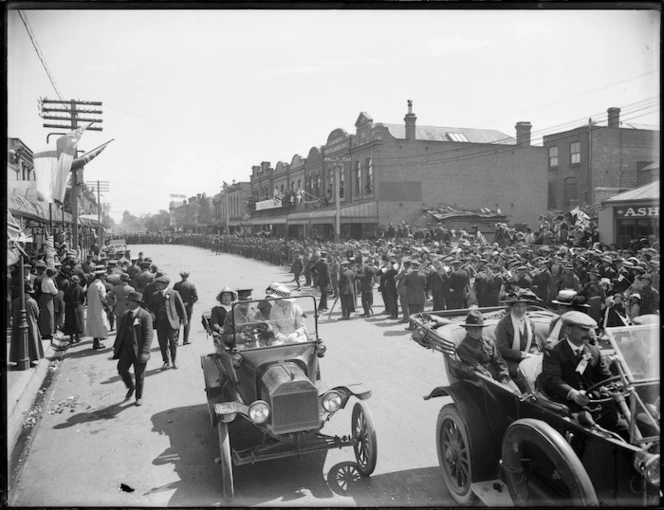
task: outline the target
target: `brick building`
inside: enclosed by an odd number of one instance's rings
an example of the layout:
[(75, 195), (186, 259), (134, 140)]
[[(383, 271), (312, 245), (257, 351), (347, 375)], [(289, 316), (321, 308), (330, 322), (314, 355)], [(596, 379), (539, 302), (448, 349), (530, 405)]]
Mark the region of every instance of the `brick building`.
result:
[[(280, 161), (273, 170), (268, 161), (253, 167), (251, 179), (252, 196), (257, 202), (271, 199), (276, 191), (285, 193), (281, 206), (252, 213), (251, 223), (255, 230), (266, 228), (291, 236), (333, 236), (336, 222), (335, 179), (339, 180), (340, 203), (339, 218), (341, 235), (357, 238), (375, 235), (381, 226), (406, 220), (412, 223), (428, 209), (432, 209), (442, 203), (453, 204), (466, 209), (499, 209), (515, 223), (533, 223), (546, 209), (546, 149), (530, 145), (530, 122), (519, 122), (516, 126), (516, 138), (496, 130), (419, 126), (410, 101), (403, 124), (375, 123), (368, 113), (360, 113), (355, 123), (355, 134), (349, 134), (343, 129), (333, 129), (322, 147), (312, 147), (305, 160), (296, 154), (289, 165)], [(295, 195), (291, 201), (286, 190)]]
[(567, 211), (581, 204), (596, 204), (601, 198), (595, 190), (599, 188), (629, 189), (642, 186), (659, 178), (659, 130), (633, 128), (626, 123), (620, 123), (620, 108), (608, 108), (606, 125), (594, 123), (544, 137), (543, 142), (548, 158), (548, 208)]

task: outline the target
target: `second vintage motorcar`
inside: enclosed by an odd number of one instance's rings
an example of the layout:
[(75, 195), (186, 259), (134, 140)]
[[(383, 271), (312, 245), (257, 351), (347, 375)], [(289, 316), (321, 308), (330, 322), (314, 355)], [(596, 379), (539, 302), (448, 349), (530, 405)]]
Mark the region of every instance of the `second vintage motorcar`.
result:
[[(215, 333), (216, 352), (201, 356), (211, 423), (219, 431), (220, 457), (216, 460), (221, 466), (223, 493), (229, 499), (234, 496), (233, 470), (236, 466), (334, 448), (353, 446), (359, 472), (367, 477), (374, 471), (377, 460), (377, 438), (372, 415), (365, 401), (372, 393), (360, 383), (324, 388), (320, 380), (319, 361), (325, 354), (326, 348), (318, 334), (315, 297), (301, 296), (296, 298), (238, 302), (229, 313), (233, 313), (238, 306), (262, 310), (261, 319), (235, 324), (223, 336)], [(356, 400), (352, 410), (350, 434), (341, 436), (324, 434), (321, 429), (338, 411), (345, 408), (351, 398)], [(281, 306), (283, 301), (288, 306), (298, 306), (303, 312), (298, 324), (284, 325), (269, 308)], [(235, 447), (230, 425), (253, 428), (257, 439), (248, 446)]]
[[(436, 426), (436, 445), (443, 482), (457, 503), (468, 504), (477, 499), (490, 506), (659, 506), (661, 501), (660, 476), (660, 421), (659, 322), (607, 329), (599, 343), (603, 355), (607, 357), (614, 376), (587, 390), (592, 406), (615, 405), (629, 425), (629, 441), (595, 423), (589, 413), (572, 413), (566, 405), (553, 401), (537, 387), (536, 378), (541, 371), (543, 354), (524, 359), (518, 368), (527, 384), (527, 391), (522, 393), (465, 366), (456, 355), (456, 347), (466, 334), (461, 326), (468, 309), (418, 314), (410, 317), (416, 328), (411, 338), (420, 345), (443, 353), (448, 384), (434, 388), (425, 398), (448, 397), (452, 400), (442, 406)], [(551, 319), (557, 314), (533, 306), (527, 313), (535, 325), (535, 340), (543, 350)], [(499, 308), (483, 308), (484, 336), (493, 339), (497, 321), (507, 312)]]

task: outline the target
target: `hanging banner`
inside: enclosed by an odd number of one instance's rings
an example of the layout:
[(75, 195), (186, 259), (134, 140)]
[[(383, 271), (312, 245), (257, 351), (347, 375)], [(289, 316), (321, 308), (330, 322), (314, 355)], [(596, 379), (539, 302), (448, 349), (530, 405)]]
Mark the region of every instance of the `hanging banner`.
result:
[(261, 201), (256, 203), (256, 210), (262, 210), (282, 207), (282, 202), (281, 198), (276, 198)]
[(42, 151), (44, 152), (35, 153), (33, 157), (33, 161), (36, 184), (36, 193), (38, 201), (53, 202), (51, 189), (52, 179), (57, 163), (57, 151)]

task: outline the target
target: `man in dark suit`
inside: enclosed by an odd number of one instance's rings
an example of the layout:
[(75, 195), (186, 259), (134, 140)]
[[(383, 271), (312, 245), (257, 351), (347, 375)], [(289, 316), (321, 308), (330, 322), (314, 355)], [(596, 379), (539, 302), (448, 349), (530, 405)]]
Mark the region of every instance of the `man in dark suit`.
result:
[(448, 309), (461, 309), (467, 307), (467, 299), (470, 282), (468, 272), (461, 268), (461, 261), (457, 259), (451, 262), (452, 267), (452, 271), (449, 278), (449, 282), (450, 292), (448, 304)]
[(355, 299), (354, 297), (355, 273), (350, 267), (350, 263), (347, 259), (341, 262), (341, 267), (339, 279), (339, 290), (342, 312), (342, 317), (337, 320), (346, 320), (350, 319), (350, 313), (354, 311)]
[(327, 302), (327, 288), (330, 283), (329, 266), (327, 259), (327, 253), (323, 251), (320, 254), (320, 258), (311, 269), (315, 276), (317, 276), (317, 284), (321, 293), (318, 311), (328, 311)]
[(182, 279), (174, 285), (173, 289), (179, 293), (184, 303), (187, 316), (187, 323), (183, 328), (183, 345), (189, 344), (189, 338), (191, 323), (191, 319), (193, 312), (193, 305), (198, 299), (197, 290), (194, 284), (188, 280), (189, 275), (189, 271), (181, 271), (180, 275)]
[(361, 317), (369, 317), (371, 316), (373, 301), (373, 284), (376, 273), (376, 268), (371, 266), (369, 262), (363, 260), (360, 265), (356, 279), (359, 283), (359, 289), (361, 293), (361, 301), (364, 313)]
[(389, 260), (389, 265), (384, 274), (384, 284), (386, 299), (386, 307), (392, 319), (397, 319), (399, 311), (398, 306), (398, 297), (396, 283), (393, 278), (398, 274), (398, 266), (396, 257)]
[(446, 294), (449, 294), (449, 286), (448, 284), (449, 278), (442, 262), (436, 260), (433, 264), (433, 269), (427, 276), (427, 289), (432, 291), (433, 306), (432, 311), (446, 310)]
[[(406, 300), (408, 307), (409, 316), (423, 311), (426, 300), (426, 276), (420, 272), (421, 263), (417, 260), (412, 260), (411, 265), (412, 271), (404, 276), (404, 285), (406, 289)], [(405, 329), (410, 330), (416, 329), (410, 324)]]
[[(144, 382), (144, 374), (147, 363), (150, 357), (150, 350), (153, 339), (153, 328), (152, 319), (149, 313), (140, 307), (142, 294), (132, 291), (126, 296), (127, 309), (120, 318), (117, 335), (114, 345), (114, 354), (113, 359), (119, 359), (117, 369), (128, 390), (125, 399), (129, 400), (136, 390), (136, 405), (141, 406)], [(133, 364), (136, 382), (135, 386), (129, 370)]]
[(586, 314), (578, 311), (569, 311), (562, 316), (564, 339), (544, 351), (542, 371), (537, 380), (539, 387), (552, 399), (568, 405), (572, 412), (589, 411), (597, 424), (616, 432), (625, 438), (629, 437), (626, 423), (619, 415), (613, 402), (602, 404), (599, 409), (588, 409), (590, 401), (585, 391), (592, 386), (613, 376), (602, 356), (599, 348), (590, 343), (595, 335), (596, 321)]
[(156, 316), (154, 321), (163, 360), (162, 370), (169, 368), (169, 350), (172, 363), (174, 369), (176, 370), (177, 340), (180, 324), (185, 325), (188, 323), (185, 307), (179, 292), (173, 289), (167, 289), (171, 279), (164, 275), (156, 279), (156, 290), (149, 302), (151, 311)]

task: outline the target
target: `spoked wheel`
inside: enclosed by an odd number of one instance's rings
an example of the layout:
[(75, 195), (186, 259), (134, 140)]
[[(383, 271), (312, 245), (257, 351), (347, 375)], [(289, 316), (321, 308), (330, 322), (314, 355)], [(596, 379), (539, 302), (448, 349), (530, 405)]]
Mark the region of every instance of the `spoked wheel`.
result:
[(352, 417), (352, 441), (359, 472), (363, 475), (367, 476), (371, 475), (376, 466), (377, 458), (377, 442), (375, 429), (372, 415), (367, 405), (363, 402), (357, 402), (353, 408)]
[(464, 504), (468, 503), (472, 498), (471, 485), (473, 478), (473, 468), (471, 460), (471, 454), (469, 436), (466, 426), (459, 413), (455, 404), (448, 404), (443, 407), (439, 414), (437, 426), (437, 441), (439, 462), (445, 483), (451, 495), (457, 503)]
[(220, 447), (220, 460), (222, 475), (222, 480), (223, 492), (226, 499), (232, 499), (234, 496), (233, 473), (233, 468), (231, 458), (230, 438), (227, 425), (225, 422), (219, 421), (217, 425)]

